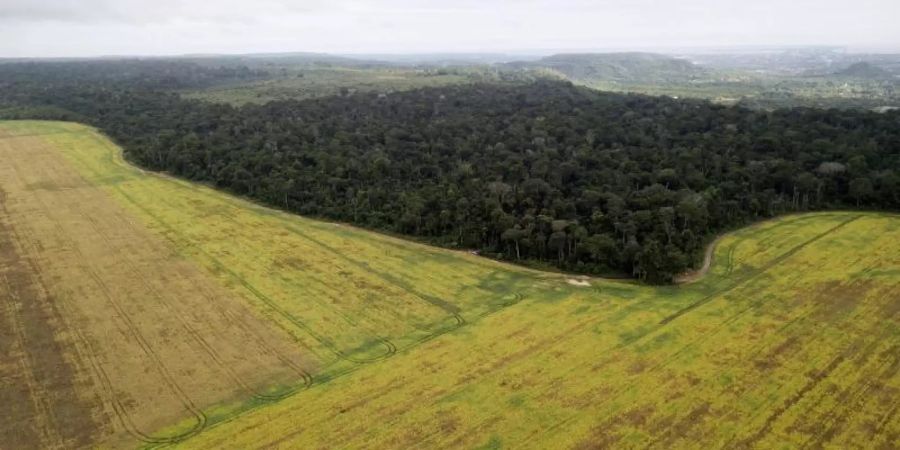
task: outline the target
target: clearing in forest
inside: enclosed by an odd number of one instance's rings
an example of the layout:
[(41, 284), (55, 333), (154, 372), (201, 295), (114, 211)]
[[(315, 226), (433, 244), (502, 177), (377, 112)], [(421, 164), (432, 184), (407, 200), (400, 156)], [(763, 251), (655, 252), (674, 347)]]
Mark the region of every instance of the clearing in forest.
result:
[(773, 444), (896, 447), (900, 434), (900, 216), (847, 212), (789, 216), (730, 233), (719, 240), (709, 273), (689, 285), (657, 287), (595, 279), (571, 284), (564, 275), (541, 273), (342, 226), (305, 219), (258, 206), (197, 185), (138, 170), (124, 162), (117, 147), (91, 128), (59, 122), (4, 122), (0, 124), (0, 376), (0, 440), (16, 448), (126, 447), (182, 445), (189, 448), (254, 447), (319, 448), (546, 447), (769, 447)]

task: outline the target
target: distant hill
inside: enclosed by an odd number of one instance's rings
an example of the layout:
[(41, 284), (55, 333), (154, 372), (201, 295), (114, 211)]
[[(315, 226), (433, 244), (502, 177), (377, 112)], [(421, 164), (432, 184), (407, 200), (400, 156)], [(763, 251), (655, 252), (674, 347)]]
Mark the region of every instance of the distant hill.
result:
[(849, 66), (846, 68), (835, 73), (835, 75), (847, 77), (874, 79), (888, 79), (893, 78), (892, 74), (886, 70), (867, 62), (859, 62)]
[(709, 75), (709, 71), (686, 60), (664, 55), (648, 53), (603, 53), (601, 54), (559, 54), (546, 57), (536, 61), (511, 63), (513, 67), (528, 68), (543, 68), (553, 70), (572, 80), (584, 82), (598, 81), (632, 83), (656, 83), (678, 81), (688, 81)]
[(380, 65), (386, 64), (379, 61), (347, 57), (323, 53), (299, 52), (291, 52), (289, 53), (262, 53), (223, 55), (186, 55), (180, 58), (201, 64), (212, 65), (246, 65), (251, 67), (264, 66), (273, 66), (314, 67), (329, 66), (354, 67)]

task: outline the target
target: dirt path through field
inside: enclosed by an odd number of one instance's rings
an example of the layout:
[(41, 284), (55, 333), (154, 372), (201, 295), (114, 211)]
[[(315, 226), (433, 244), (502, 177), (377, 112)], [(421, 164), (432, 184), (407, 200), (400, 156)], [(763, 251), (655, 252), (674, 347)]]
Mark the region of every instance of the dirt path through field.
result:
[(704, 260), (702, 266), (698, 269), (681, 274), (675, 278), (675, 282), (679, 284), (688, 284), (697, 281), (707, 274), (712, 264), (716, 248), (723, 237), (720, 236), (707, 246), (704, 255)]

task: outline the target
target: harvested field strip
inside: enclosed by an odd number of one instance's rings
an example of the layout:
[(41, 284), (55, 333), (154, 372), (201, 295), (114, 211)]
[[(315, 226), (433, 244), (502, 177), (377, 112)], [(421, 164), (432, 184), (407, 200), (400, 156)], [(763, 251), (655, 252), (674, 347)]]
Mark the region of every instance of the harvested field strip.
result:
[[(177, 397), (186, 410), (196, 419), (195, 427), (179, 435), (162, 438), (154, 438), (136, 430), (129, 430), (146, 442), (166, 442), (179, 440), (198, 432), (206, 424), (206, 417), (188, 396), (185, 390), (177, 382), (158, 354), (152, 348), (144, 335), (123, 307), (117, 300), (111, 289), (99, 274), (92, 261), (96, 259), (81, 251), (78, 244), (70, 239), (62, 244), (74, 253), (86, 275), (96, 286), (101, 294), (123, 322), (127, 329), (127, 333), (139, 347), (152, 366), (159, 374), (163, 382)], [(59, 224), (59, 220), (48, 217), (54, 228), (56, 237), (64, 239), (69, 236), (66, 230)], [(56, 205), (52, 208), (42, 199), (42, 194), (38, 193), (32, 197), (43, 211), (59, 211)], [(16, 158), (5, 155), (15, 171), (21, 176), (21, 171), (15, 162)], [(96, 235), (103, 238), (103, 234), (89, 234), (85, 235)], [(44, 164), (38, 164), (39, 168)]]
[[(268, 400), (278, 399), (309, 383), (309, 363), (297, 355), (297, 347), (278, 342), (269, 327), (249, 316), (219, 288), (215, 295), (210, 284), (202, 281), (159, 243), (141, 240), (132, 220), (110, 206), (104, 196), (64, 170), (58, 156), (40, 143), (23, 138), (5, 140), (2, 157), (11, 162), (0, 178), (4, 188), (11, 187), (7, 215), (18, 238), (36, 264), (32, 272), (45, 274), (57, 306), (66, 308), (65, 316), (75, 325), (69, 331), (77, 337), (80, 358), (94, 378), (111, 416), (120, 418), (114, 427), (144, 442), (166, 442), (181, 439), (202, 428), (207, 420), (201, 408), (224, 400), (252, 397)], [(154, 432), (173, 421), (179, 410), (194, 414), (195, 420), (182, 429), (164, 433)], [(122, 442), (116, 430), (105, 430), (100, 442)], [(186, 376), (185, 368), (192, 366), (218, 375)], [(153, 396), (141, 407), (141, 391), (129, 391), (130, 384)], [(103, 236), (89, 245), (71, 236)], [(165, 406), (171, 395), (182, 398), (175, 409)], [(23, 168), (17, 152), (28, 151), (27, 168)], [(145, 358), (134, 359), (133, 345)], [(101, 304), (111, 307), (115, 314), (104, 313)], [(166, 319), (146, 321), (157, 313)], [(163, 262), (169, 266), (164, 271), (154, 264)], [(169, 343), (163, 348), (156, 347), (162, 340)], [(158, 392), (155, 383), (170, 393)], [(208, 391), (196, 388), (202, 382)], [(171, 362), (178, 371), (167, 369)], [(88, 434), (96, 427), (86, 426)], [(161, 355), (180, 355), (173, 359)]]
[[(137, 280), (156, 301), (165, 308), (167, 316), (174, 318), (185, 332), (226, 376), (252, 396), (263, 399), (276, 399), (282, 397), (277, 395), (269, 395), (255, 389), (231, 368), (223, 359), (216, 350), (185, 318), (189, 317), (195, 321), (199, 321), (197, 317), (192, 317), (192, 310), (179, 310), (161, 290), (171, 286), (172, 280), (160, 279), (162, 287), (158, 287), (144, 276), (131, 255), (142, 254), (131, 249), (113, 247), (113, 250), (122, 256), (123, 267), (129, 272), (132, 279)], [(94, 235), (103, 237), (109, 242), (124, 242), (128, 238), (104, 235), (100, 225), (89, 211), (80, 209), (72, 215), (79, 215), (83, 221), (91, 226), (90, 232)], [(74, 197), (78, 205), (90, 204), (89, 200), (82, 195), (81, 198)], [(205, 292), (199, 292), (202, 299), (211, 303), (216, 301)], [(47, 175), (46, 179), (62, 179), (59, 174)], [(220, 339), (224, 336), (217, 334), (215, 338)], [(74, 192), (76, 196), (80, 191), (75, 188)], [(118, 219), (125, 220), (121, 215)], [(115, 228), (113, 233), (119, 230)]]

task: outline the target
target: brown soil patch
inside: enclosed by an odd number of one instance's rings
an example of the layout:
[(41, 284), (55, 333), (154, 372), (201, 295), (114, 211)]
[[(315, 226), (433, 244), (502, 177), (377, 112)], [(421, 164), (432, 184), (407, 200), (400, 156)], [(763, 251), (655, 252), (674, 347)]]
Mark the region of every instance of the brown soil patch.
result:
[(830, 322), (838, 318), (851, 312), (870, 290), (877, 287), (877, 283), (872, 281), (864, 280), (858, 280), (849, 284), (843, 284), (836, 281), (823, 284), (813, 301), (817, 308), (813, 314), (814, 319), (826, 322)]
[(4, 381), (0, 386), (0, 443), (11, 448), (89, 448), (94, 440), (94, 431), (106, 425), (95, 422), (103, 419), (101, 406), (94, 399), (81, 397), (78, 393), (90, 388), (89, 379), (79, 369), (72, 343), (61, 337), (65, 335), (65, 326), (54, 299), (48, 296), (34, 276), (34, 269), (20, 255), (13, 240), (13, 229), (6, 223), (5, 196), (0, 188), (0, 296), (3, 300), (0, 311), (0, 376)]
[(637, 428), (640, 428), (647, 424), (649, 418), (653, 416), (656, 411), (653, 405), (648, 404), (644, 406), (634, 408), (625, 413), (624, 416), (631, 425)]
[(609, 423), (603, 424), (599, 424), (593, 427), (589, 436), (573, 447), (579, 450), (594, 450), (615, 448), (621, 437), (616, 431), (620, 425), (622, 425), (625, 420), (623, 416), (619, 416)]
[(679, 439), (686, 437), (691, 430), (700, 424), (703, 419), (710, 414), (710, 404), (705, 402), (696, 406), (686, 415), (677, 420), (671, 419), (664, 419), (661, 423), (664, 425), (658, 429), (664, 433), (660, 439), (649, 446), (654, 446), (661, 443), (660, 448), (674, 448), (674, 443)]
[(768, 372), (781, 365), (781, 359), (782, 355), (796, 348), (801, 343), (797, 336), (791, 336), (776, 346), (764, 356), (761, 357), (754, 360), (754, 364), (757, 369), (764, 372)]

